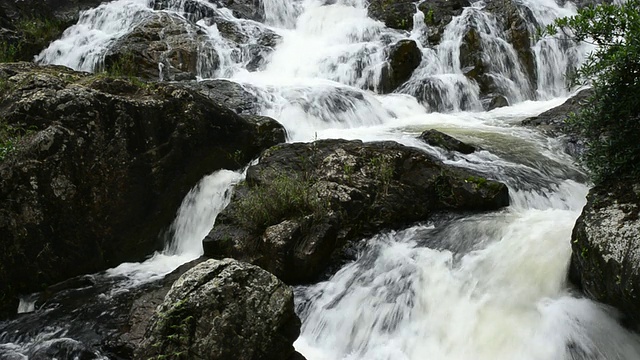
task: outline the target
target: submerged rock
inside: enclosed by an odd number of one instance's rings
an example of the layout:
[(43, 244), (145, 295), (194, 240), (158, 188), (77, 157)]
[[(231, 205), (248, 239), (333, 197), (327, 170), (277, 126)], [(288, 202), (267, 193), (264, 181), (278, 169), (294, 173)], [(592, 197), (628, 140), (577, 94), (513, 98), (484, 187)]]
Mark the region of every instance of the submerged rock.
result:
[(489, 103), (488, 108), (489, 111), (497, 108), (510, 106), (509, 105), (509, 101), (505, 96), (501, 95), (496, 95), (498, 96), (493, 97)]
[(166, 356), (176, 359), (198, 359), (281, 360), (293, 359), (296, 354), (292, 344), (300, 334), (300, 321), (294, 310), (293, 291), (273, 275), (258, 267), (230, 259), (206, 261), (189, 270), (176, 281), (151, 320), (140, 348), (136, 353), (135, 359), (146, 359)]
[(465, 143), (446, 134), (434, 129), (430, 129), (423, 132), (419, 137), (421, 139), (430, 145), (439, 147), (449, 151), (455, 151), (459, 152), (463, 154), (469, 154), (475, 152), (476, 148), (473, 146)]
[(219, 215), (216, 225), (203, 242), (206, 257), (232, 257), (253, 263), (273, 273), (288, 283), (312, 282), (340, 252), (341, 248), (351, 240), (357, 240), (386, 229), (397, 228), (428, 219), (434, 213), (440, 211), (474, 211), (493, 210), (509, 204), (508, 188), (500, 183), (485, 179), (467, 171), (446, 165), (422, 151), (392, 142), (363, 143), (359, 141), (323, 140), (309, 144), (301, 143), (279, 145), (266, 151), (258, 164), (250, 167), (247, 173), (246, 183), (238, 187), (230, 205)]
[(238, 169), (266, 148), (284, 140), (284, 131), (273, 119), (246, 119), (185, 85), (145, 83), (118, 78), (96, 77), (55, 66), (40, 67), (24, 63), (0, 65), (0, 81), (6, 89), (0, 95), (0, 117), (4, 134), (0, 166), (0, 301), (2, 312), (14, 312), (17, 307), (17, 296), (76, 275), (90, 273), (128, 261), (140, 260), (162, 245), (158, 235), (172, 220), (184, 196), (201, 177), (218, 169)]
[(590, 297), (596, 300), (614, 306), (622, 312), (624, 322), (635, 330), (640, 329), (640, 217), (640, 178), (632, 178), (612, 179), (596, 186), (589, 192), (587, 203), (573, 230), (572, 241), (572, 252), (569, 276), (570, 280), (580, 288)]

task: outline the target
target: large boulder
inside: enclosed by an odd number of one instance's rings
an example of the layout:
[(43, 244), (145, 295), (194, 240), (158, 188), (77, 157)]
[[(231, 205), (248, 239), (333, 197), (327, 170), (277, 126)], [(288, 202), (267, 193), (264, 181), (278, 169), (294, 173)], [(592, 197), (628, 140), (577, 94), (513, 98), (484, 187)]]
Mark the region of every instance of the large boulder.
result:
[(250, 24), (240, 27), (235, 23), (219, 17), (207, 18), (208, 25), (216, 24), (226, 44), (222, 45), (211, 39), (203, 28), (186, 19), (174, 14), (161, 12), (146, 18), (129, 33), (116, 41), (105, 55), (104, 68), (110, 73), (120, 75), (134, 75), (142, 78), (156, 80), (195, 80), (197, 76), (211, 78), (216, 76), (224, 60), (219, 53), (222, 47), (229, 47), (231, 61), (242, 64), (250, 71), (258, 70), (265, 64), (265, 60), (281, 38), (272, 31), (260, 25)]
[(468, 0), (430, 0), (421, 2), (418, 6), (419, 10), (423, 12), (425, 25), (427, 26), (427, 36), (428, 40), (431, 45), (436, 45), (440, 43), (442, 35), (446, 26), (450, 23), (454, 16), (458, 16), (461, 14), (465, 7), (471, 6), (471, 2)]
[(447, 166), (425, 152), (393, 142), (363, 143), (359, 141), (324, 140), (311, 143), (299, 143), (279, 145), (266, 151), (258, 164), (250, 167), (247, 173), (246, 183), (238, 187), (230, 204), (218, 217), (216, 225), (203, 242), (206, 257), (232, 257), (256, 264), (273, 273), (289, 284), (314, 281), (333, 259), (339, 260), (340, 249), (350, 240), (357, 240), (386, 229), (397, 228), (419, 221), (427, 220), (433, 213), (440, 211), (474, 211), (493, 210), (509, 204), (508, 190), (505, 185), (483, 178), (464, 170)]
[(572, 238), (572, 252), (569, 276), (571, 281), (584, 291), (588, 296), (596, 300), (613, 306), (621, 311), (625, 323), (636, 330), (640, 329), (640, 221), (638, 217), (640, 210), (640, 180), (636, 177), (609, 180), (594, 187), (588, 195), (588, 201), (574, 228)]
[(286, 360), (297, 356), (292, 344), (300, 334), (300, 321), (294, 311), (293, 290), (273, 275), (258, 267), (230, 259), (206, 261), (189, 270), (176, 281), (151, 320), (144, 339), (135, 357), (139, 359), (161, 358), (222, 360), (227, 359), (250, 360)]
[(409, 79), (416, 68), (420, 65), (422, 58), (422, 53), (414, 40), (405, 39), (397, 42), (389, 47), (386, 65), (383, 69), (381, 76), (380, 93), (389, 93), (396, 89)]
[[(119, 75), (134, 75), (145, 79), (178, 80), (195, 80), (198, 73), (200, 51), (207, 46), (208, 37), (205, 31), (201, 28), (176, 15), (168, 13), (158, 13), (146, 19), (128, 34), (118, 39), (105, 56), (104, 65), (106, 70)], [(216, 52), (210, 48), (210, 66), (213, 70), (217, 69), (219, 60)]]
[(0, 178), (0, 302), (2, 310), (16, 310), (18, 293), (27, 293), (72, 276), (93, 272), (128, 261), (140, 260), (160, 246), (158, 235), (170, 223), (186, 192), (203, 176), (216, 170), (240, 168), (266, 148), (284, 140), (284, 130), (272, 120), (260, 118), (258, 123), (242, 117), (183, 84), (150, 84), (118, 78), (96, 77), (55, 66), (41, 67), (24, 63), (0, 65), (0, 82), (4, 91), (0, 92), (1, 145)]

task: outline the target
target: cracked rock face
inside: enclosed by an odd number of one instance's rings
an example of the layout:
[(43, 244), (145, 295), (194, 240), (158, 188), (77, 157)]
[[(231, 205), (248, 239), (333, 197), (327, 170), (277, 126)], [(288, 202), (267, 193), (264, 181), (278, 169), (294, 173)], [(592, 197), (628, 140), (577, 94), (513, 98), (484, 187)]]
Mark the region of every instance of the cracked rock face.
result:
[(594, 299), (616, 307), (622, 312), (626, 324), (637, 329), (640, 322), (640, 223), (638, 216), (640, 209), (640, 188), (637, 179), (624, 179), (608, 180), (592, 189), (589, 194), (587, 203), (574, 229), (572, 239), (572, 253), (569, 278), (589, 296)]
[(144, 340), (136, 355), (139, 360), (165, 356), (176, 359), (192, 359), (285, 360), (294, 356), (293, 343), (300, 333), (300, 321), (294, 310), (293, 290), (273, 275), (256, 266), (230, 259), (218, 260), (209, 260), (194, 267), (179, 278), (174, 284), (152, 318)]

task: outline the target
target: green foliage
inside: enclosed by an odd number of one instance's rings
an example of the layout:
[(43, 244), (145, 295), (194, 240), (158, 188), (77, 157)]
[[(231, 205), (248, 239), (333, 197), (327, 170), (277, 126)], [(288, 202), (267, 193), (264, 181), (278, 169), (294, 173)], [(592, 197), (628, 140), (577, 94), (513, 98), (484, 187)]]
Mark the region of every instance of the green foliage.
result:
[(428, 25), (435, 25), (435, 14), (433, 9), (431, 7), (428, 12), (425, 15), (425, 23)]
[(138, 73), (138, 68), (134, 54), (127, 52), (120, 55), (116, 57), (115, 61), (105, 66), (105, 72), (108, 76), (115, 77), (128, 77), (133, 80)]
[(465, 182), (469, 183), (469, 182), (474, 184), (478, 186), (479, 187), (481, 187), (487, 184), (487, 179), (482, 177), (472, 176), (470, 176), (465, 179)]
[(314, 192), (312, 188), (313, 182), (294, 174), (277, 174), (269, 183), (256, 185), (238, 202), (236, 210), (239, 219), (245, 226), (259, 231), (271, 225), (276, 224), (285, 219), (290, 217), (303, 216), (310, 213), (322, 213), (327, 209), (327, 205), (322, 202)]
[(0, 63), (10, 62), (14, 62), (18, 60), (18, 54), (20, 50), (20, 45), (11, 44), (3, 40), (0, 44)]
[(33, 17), (35, 18), (23, 19), (16, 24), (16, 30), (22, 33), (29, 40), (38, 40), (48, 42), (58, 37), (63, 30), (65, 25), (60, 21), (55, 19), (41, 18)]
[(0, 161), (3, 161), (5, 158), (16, 150), (19, 142), (24, 136), (31, 132), (22, 128), (6, 124), (0, 121)]
[(380, 181), (381, 187), (381, 191), (384, 195), (388, 195), (388, 190), (394, 175), (395, 167), (391, 159), (386, 158), (382, 156), (377, 156), (370, 159), (370, 165), (374, 168), (375, 174)]
[(640, 102), (640, 33), (640, 0), (629, 0), (621, 5), (602, 4), (596, 7), (588, 7), (583, 9), (574, 17), (560, 19), (544, 30), (547, 34), (555, 32), (576, 41), (585, 41), (598, 46), (577, 71), (573, 79), (573, 84), (591, 84), (594, 92), (592, 96), (579, 113), (572, 115), (568, 122), (574, 129), (586, 139), (588, 148), (583, 160), (592, 173), (595, 182), (599, 182), (607, 178), (620, 175), (640, 175)]
[(23, 19), (17, 22), (15, 26), (17, 33), (21, 35), (20, 43), (14, 46), (14, 60), (28, 60), (47, 46), (51, 42), (59, 37), (67, 26), (62, 21), (55, 19), (33, 17)]

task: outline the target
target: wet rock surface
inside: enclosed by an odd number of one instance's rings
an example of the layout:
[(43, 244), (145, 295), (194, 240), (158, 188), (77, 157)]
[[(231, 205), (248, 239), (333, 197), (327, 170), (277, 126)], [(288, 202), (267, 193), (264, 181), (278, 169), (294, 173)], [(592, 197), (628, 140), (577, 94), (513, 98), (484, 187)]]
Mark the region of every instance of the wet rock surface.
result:
[(411, 77), (414, 70), (420, 65), (422, 58), (422, 54), (415, 41), (411, 40), (401, 40), (389, 47), (389, 54), (387, 60), (387, 65), (383, 70), (380, 88), (382, 93), (387, 93), (391, 92), (400, 86)]
[(528, 118), (522, 121), (522, 125), (538, 127), (548, 133), (556, 136), (562, 134), (566, 134), (570, 131), (568, 125), (566, 122), (567, 117), (572, 113), (578, 112), (581, 108), (582, 104), (584, 104), (593, 93), (591, 89), (586, 89), (579, 92), (560, 105), (544, 112), (536, 116)]
[[(150, 320), (156, 309), (164, 300), (173, 283), (190, 268), (205, 260), (201, 258), (184, 264), (163, 278), (154, 280), (145, 279), (147, 283), (134, 287), (122, 288), (127, 279), (100, 273), (72, 278), (51, 286), (33, 297), (35, 311), (16, 315), (5, 321), (0, 321), (0, 358), (21, 359), (25, 356), (36, 359), (103, 359), (106, 355), (109, 359), (118, 360), (132, 359), (134, 352), (142, 341)], [(12, 350), (11, 343), (21, 342), (21, 348)], [(48, 325), (46, 329), (42, 329), (44, 324)]]
[(373, 0), (369, 2), (368, 13), (369, 17), (384, 22), (387, 27), (402, 30), (411, 30), (413, 27), (413, 15), (415, 12), (415, 5), (413, 1), (407, 0)]
[(217, 80), (207, 80), (189, 83), (188, 87), (197, 91), (201, 94), (242, 115), (256, 115), (259, 110), (258, 98), (249, 92), (240, 84), (231, 81), (215, 79)]
[[(157, 13), (144, 20), (129, 33), (116, 41), (105, 55), (104, 64), (105, 69), (114, 74), (132, 75), (146, 79), (157, 80), (194, 80), (198, 77), (211, 78), (225, 75), (221, 66), (220, 52), (225, 47), (211, 38), (204, 29), (193, 22), (171, 13)], [(266, 59), (280, 40), (280, 36), (259, 24), (248, 22), (239, 25), (215, 14), (206, 19), (205, 23), (210, 26), (214, 24), (227, 42), (226, 46), (230, 48), (230, 55), (234, 61), (244, 64), (248, 71), (255, 71), (262, 68)]]
[(560, 105), (542, 113), (540, 115), (528, 118), (522, 121), (522, 125), (535, 127), (551, 136), (566, 136), (566, 152), (573, 156), (578, 157), (584, 152), (586, 144), (583, 138), (578, 134), (567, 124), (566, 120), (572, 113), (576, 113), (580, 111), (582, 105), (592, 96), (592, 89), (584, 89)]
[(238, 186), (230, 205), (219, 215), (216, 226), (203, 241), (206, 257), (232, 257), (253, 263), (273, 273), (288, 283), (312, 282), (339, 254), (341, 249), (351, 240), (357, 240), (386, 229), (399, 228), (418, 221), (423, 221), (438, 211), (479, 211), (496, 209), (509, 204), (508, 191), (505, 185), (478, 176), (467, 171), (447, 166), (423, 152), (394, 142), (363, 143), (359, 141), (323, 140), (308, 144), (297, 143), (279, 145), (266, 151), (258, 164), (249, 168), (245, 184)]
[(610, 179), (594, 187), (588, 195), (588, 201), (576, 223), (572, 236), (572, 251), (569, 279), (593, 299), (616, 307), (623, 314), (623, 322), (636, 331), (640, 328), (640, 217), (640, 179), (633, 177), (617, 179)]
[(424, 13), (425, 17), (424, 22), (427, 27), (429, 44), (434, 45), (439, 44), (445, 27), (450, 23), (453, 17), (461, 14), (465, 7), (471, 6), (471, 2), (468, 0), (436, 0), (432, 1), (426, 1), (422, 2), (418, 5), (418, 9)]
[[(162, 80), (195, 80), (198, 73), (199, 51), (208, 44), (208, 38), (205, 32), (199, 27), (178, 16), (167, 13), (155, 14), (138, 25), (128, 34), (121, 38), (113, 45), (105, 56), (105, 68), (112, 72), (121, 72), (125, 75), (134, 75), (145, 79)], [(216, 54), (211, 60), (213, 71), (217, 68), (218, 59)], [(212, 47), (211, 52), (215, 53)]]
[(293, 343), (300, 334), (300, 321), (294, 310), (293, 290), (273, 275), (258, 267), (231, 259), (217, 260), (212, 259), (199, 264), (182, 275), (174, 284), (152, 318), (140, 348), (134, 358), (143, 359), (166, 356), (177, 359), (234, 359), (245, 360), (294, 359)]
[[(524, 72), (530, 84), (530, 89), (526, 90), (532, 95), (537, 81), (537, 73), (535, 56), (531, 47), (535, 34), (532, 30), (536, 29), (539, 26), (532, 11), (527, 7), (512, 0), (504, 1), (491, 1), (487, 2), (486, 10), (494, 15), (504, 31), (506, 35), (506, 40), (512, 45), (518, 56), (519, 61), (519, 65)], [(518, 67), (518, 64), (513, 65)]]
[(449, 151), (455, 151), (459, 152), (463, 154), (469, 154), (475, 152), (476, 148), (473, 146), (465, 143), (451, 136), (437, 130), (431, 129), (423, 132), (419, 137), (421, 139), (432, 146), (436, 146)]
[(3, 314), (14, 312), (17, 307), (17, 294), (35, 291), (42, 287), (76, 275), (90, 273), (128, 261), (140, 260), (162, 245), (159, 235), (171, 222), (185, 194), (201, 177), (218, 169), (239, 169), (266, 148), (284, 140), (284, 130), (273, 120), (266, 118), (244, 118), (183, 84), (153, 84), (119, 78), (95, 77), (57, 66), (39, 67), (25, 63), (0, 65), (0, 79), (7, 90), (0, 95), (0, 118), (11, 142), (0, 164), (0, 234), (0, 293)]

